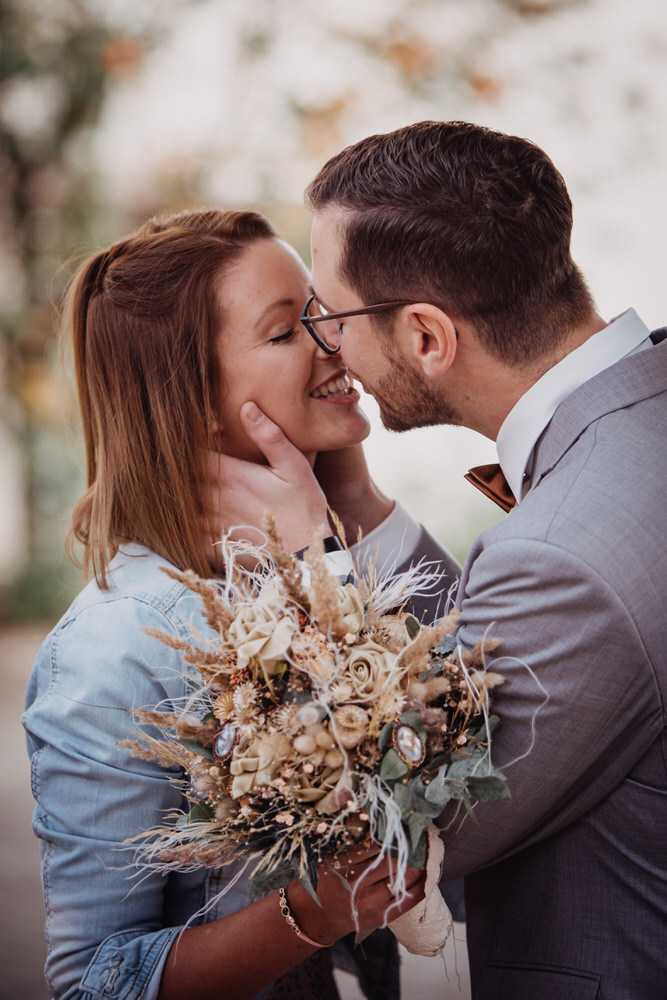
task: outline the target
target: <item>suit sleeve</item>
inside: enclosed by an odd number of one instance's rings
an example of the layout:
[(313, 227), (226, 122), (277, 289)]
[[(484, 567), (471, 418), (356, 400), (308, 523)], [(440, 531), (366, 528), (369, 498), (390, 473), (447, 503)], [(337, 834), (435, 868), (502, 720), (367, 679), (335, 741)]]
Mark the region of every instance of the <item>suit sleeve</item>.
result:
[(450, 879), (488, 865), (556, 832), (580, 817), (610, 793), (654, 742), (662, 727), (659, 693), (655, 676), (632, 617), (612, 587), (577, 555), (545, 542), (513, 539), (496, 543), (473, 553), (458, 602), (462, 613), (459, 640), (468, 649), (485, 634), (502, 640), (489, 666), (503, 674), (506, 682), (494, 692), (493, 710), (502, 719), (493, 739), (493, 762), (505, 771), (512, 798), (475, 807), (476, 824), (448, 807), (440, 818), (446, 845), (444, 878)]

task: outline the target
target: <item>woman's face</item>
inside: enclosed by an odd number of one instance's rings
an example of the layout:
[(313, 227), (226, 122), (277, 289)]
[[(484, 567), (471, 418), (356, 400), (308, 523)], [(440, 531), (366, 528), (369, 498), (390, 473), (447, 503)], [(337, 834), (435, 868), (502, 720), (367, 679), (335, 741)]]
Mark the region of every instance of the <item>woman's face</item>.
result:
[(238, 411), (245, 402), (252, 401), (281, 427), (293, 444), (313, 462), (317, 452), (335, 449), (362, 441), (370, 433), (368, 420), (358, 406), (359, 394), (353, 387), (341, 358), (326, 356), (316, 345), (298, 319), (309, 292), (309, 275), (295, 250), (276, 238), (260, 239), (250, 245), (221, 281), (219, 294), (222, 307), (223, 325), (218, 344), (222, 378), (222, 395), (219, 411), (222, 451), (236, 457), (261, 461), (263, 457), (242, 429)]

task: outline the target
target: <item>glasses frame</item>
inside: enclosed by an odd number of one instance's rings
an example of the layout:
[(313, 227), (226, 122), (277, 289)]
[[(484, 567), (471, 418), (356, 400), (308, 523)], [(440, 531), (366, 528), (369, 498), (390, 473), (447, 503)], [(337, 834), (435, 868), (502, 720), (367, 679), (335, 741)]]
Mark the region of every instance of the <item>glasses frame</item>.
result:
[(366, 315), (387, 311), (393, 308), (414, 304), (414, 300), (394, 300), (370, 305), (358, 309), (312, 317), (308, 315), (308, 310), (316, 295), (312, 293), (307, 300), (300, 316), (300, 321), (321, 350), (332, 356), (340, 351), (342, 336), (342, 322), (338, 322), (338, 342), (336, 347), (332, 347), (321, 339), (315, 329), (315, 324), (325, 322), (340, 320), (353, 316)]

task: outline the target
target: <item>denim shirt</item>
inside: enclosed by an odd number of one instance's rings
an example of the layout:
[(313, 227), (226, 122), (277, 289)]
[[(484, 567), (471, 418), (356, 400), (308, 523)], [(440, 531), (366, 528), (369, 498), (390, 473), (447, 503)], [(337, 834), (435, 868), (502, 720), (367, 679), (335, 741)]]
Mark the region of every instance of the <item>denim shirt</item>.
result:
[[(245, 877), (217, 902), (215, 898), (234, 873), (234, 869), (162, 875), (133, 868), (133, 850), (122, 842), (161, 823), (165, 813), (184, 807), (181, 791), (168, 779), (169, 768), (137, 758), (116, 744), (139, 730), (131, 711), (139, 707), (168, 709), (186, 694), (180, 654), (142, 631), (152, 626), (179, 638), (190, 638), (193, 624), (203, 636), (212, 634), (199, 614), (199, 598), (159, 570), (167, 561), (139, 545), (127, 545), (111, 564), (110, 589), (102, 590), (92, 581), (82, 592), (43, 643), (30, 678), (24, 717), (31, 763), (32, 790), (37, 803), (32, 826), (40, 841), (47, 938), (46, 981), (54, 1000), (154, 1000), (158, 995), (165, 959), (185, 923), (217, 919), (246, 905), (249, 885)], [(197, 916), (213, 900), (206, 914)]]

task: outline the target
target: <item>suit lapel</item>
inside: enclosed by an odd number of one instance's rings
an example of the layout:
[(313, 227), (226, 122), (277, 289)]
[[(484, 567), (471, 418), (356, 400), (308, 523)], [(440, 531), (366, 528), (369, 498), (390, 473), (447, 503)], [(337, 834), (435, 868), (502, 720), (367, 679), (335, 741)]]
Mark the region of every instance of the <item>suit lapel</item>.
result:
[(656, 346), (624, 359), (587, 381), (562, 402), (536, 445), (533, 467), (533, 488), (556, 466), (562, 457), (591, 424), (606, 414), (619, 410), (667, 390), (667, 327), (652, 334)]

